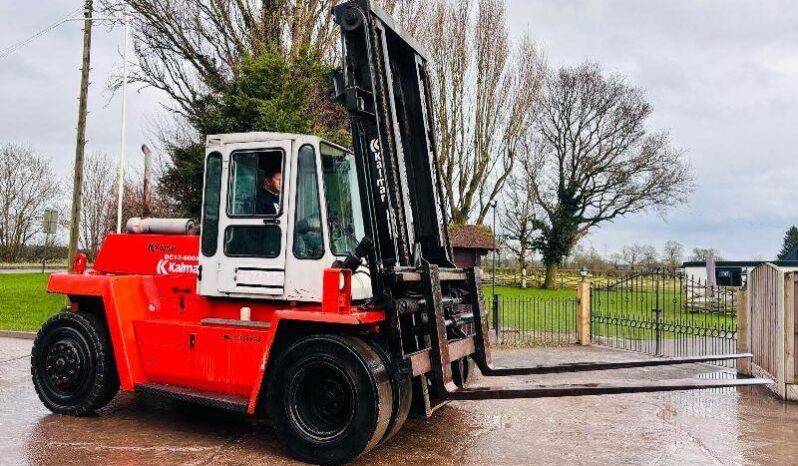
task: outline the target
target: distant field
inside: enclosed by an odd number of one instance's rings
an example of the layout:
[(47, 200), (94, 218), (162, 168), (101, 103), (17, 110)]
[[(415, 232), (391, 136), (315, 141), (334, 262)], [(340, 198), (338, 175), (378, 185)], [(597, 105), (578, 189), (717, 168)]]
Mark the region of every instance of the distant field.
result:
[(65, 297), (58, 295), (50, 295), (45, 292), (46, 285), (49, 274), (31, 273), (23, 274), (0, 274), (0, 330), (36, 331), (46, 319), (65, 306)]
[[(582, 279), (580, 271), (571, 269), (560, 269), (558, 273), (555, 285), (555, 289), (566, 290), (576, 290), (578, 284)], [(498, 268), (496, 272), (496, 284), (512, 288), (520, 288), (521, 284), (521, 275), (520, 270), (509, 268)], [(545, 269), (540, 267), (531, 267), (526, 276), (526, 281), (527, 289), (542, 288), (545, 278)], [(594, 283), (613, 283), (628, 275), (629, 272), (620, 271), (601, 273), (588, 273), (589, 280)], [(484, 279), (488, 284), (492, 283), (492, 270), (487, 263), (482, 270)]]

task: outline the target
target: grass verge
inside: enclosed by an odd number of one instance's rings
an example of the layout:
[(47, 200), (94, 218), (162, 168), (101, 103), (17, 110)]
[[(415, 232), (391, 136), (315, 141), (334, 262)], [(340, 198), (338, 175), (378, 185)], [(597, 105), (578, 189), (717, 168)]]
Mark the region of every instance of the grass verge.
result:
[(63, 308), (66, 303), (65, 298), (59, 295), (52, 295), (45, 292), (49, 274), (33, 273), (15, 274), (9, 273), (0, 275), (0, 329), (4, 330), (27, 331), (36, 331), (46, 319)]

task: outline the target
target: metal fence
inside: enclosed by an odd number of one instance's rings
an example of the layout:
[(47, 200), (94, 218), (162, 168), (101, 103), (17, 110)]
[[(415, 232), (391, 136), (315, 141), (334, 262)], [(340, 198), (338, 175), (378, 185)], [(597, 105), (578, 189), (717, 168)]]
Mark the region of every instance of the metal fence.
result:
[[(729, 287), (708, 286), (706, 282), (681, 275), (657, 270), (649, 273), (634, 274), (617, 281), (604, 284), (594, 284), (591, 288), (591, 340), (595, 344), (658, 355), (685, 356), (733, 353), (736, 349), (737, 323), (737, 288)], [(734, 368), (735, 361), (721, 363)]]
[(510, 297), (496, 296), (492, 301), (491, 324), (497, 338), (497, 343), (503, 345), (548, 346), (574, 344), (577, 340), (577, 297)]

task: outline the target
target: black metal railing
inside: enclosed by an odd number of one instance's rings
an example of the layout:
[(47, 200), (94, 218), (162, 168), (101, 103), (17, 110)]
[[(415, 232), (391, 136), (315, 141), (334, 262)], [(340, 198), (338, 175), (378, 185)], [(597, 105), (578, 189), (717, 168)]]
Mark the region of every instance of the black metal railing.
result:
[[(684, 356), (729, 353), (736, 351), (737, 321), (737, 287), (710, 286), (704, 280), (696, 279), (678, 274), (656, 270), (646, 273), (634, 274), (617, 281), (601, 284), (594, 284), (591, 288), (591, 340), (596, 344), (657, 355)], [(734, 361), (721, 363), (732, 368)]]
[(491, 303), (491, 326), (497, 343), (501, 345), (534, 346), (548, 346), (574, 344), (577, 340), (577, 297), (513, 297), (495, 296)]

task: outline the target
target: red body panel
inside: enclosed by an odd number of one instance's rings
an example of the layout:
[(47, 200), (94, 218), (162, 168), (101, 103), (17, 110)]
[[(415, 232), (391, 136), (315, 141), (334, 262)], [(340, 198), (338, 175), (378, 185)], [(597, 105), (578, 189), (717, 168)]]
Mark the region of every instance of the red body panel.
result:
[(102, 273), (125, 274), (161, 275), (187, 273), (196, 275), (198, 266), (199, 236), (179, 235), (139, 235), (109, 234), (106, 238), (94, 264), (94, 270)]
[[(48, 292), (67, 295), (75, 303), (82, 297), (97, 297), (102, 300), (123, 390), (132, 391), (138, 383), (155, 383), (173, 385), (249, 398), (249, 412), (254, 413), (269, 359), (272, 344), (282, 321), (302, 321), (374, 328), (385, 318), (382, 311), (364, 312), (351, 305), (350, 274), (344, 273), (344, 286), (341, 290), (338, 270), (326, 270), (323, 304), (301, 304), (264, 300), (222, 299), (199, 296), (196, 292), (196, 268), (198, 236), (109, 235), (95, 264), (95, 269), (83, 274), (52, 274), (48, 286)], [(269, 322), (269, 328), (244, 328), (232, 325), (203, 325), (202, 320), (207, 318), (239, 320), (242, 306), (250, 308), (252, 321)]]

